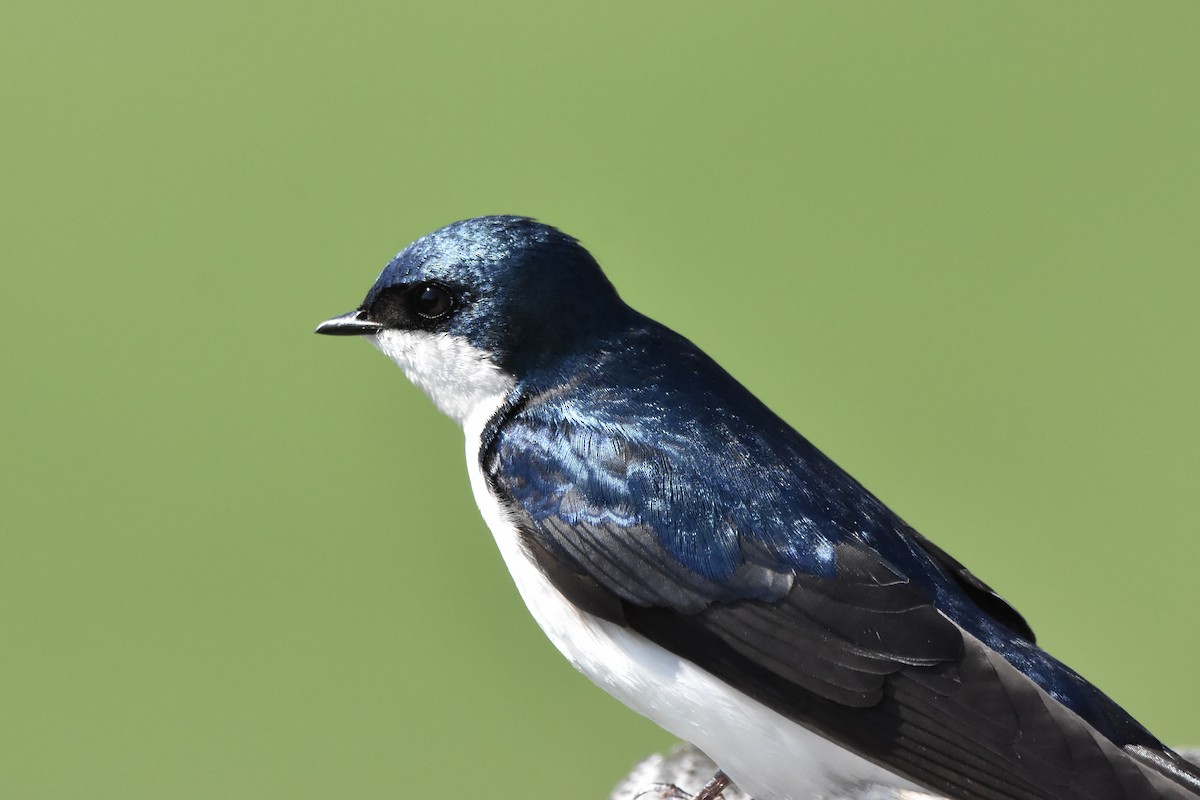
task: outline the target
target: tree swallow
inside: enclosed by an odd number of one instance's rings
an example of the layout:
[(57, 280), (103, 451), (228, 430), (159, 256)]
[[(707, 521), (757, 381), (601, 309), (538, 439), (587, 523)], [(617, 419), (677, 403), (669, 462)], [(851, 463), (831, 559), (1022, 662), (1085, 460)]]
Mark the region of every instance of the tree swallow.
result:
[(802, 800), (873, 783), (929, 790), (965, 800), (1200, 798), (1200, 771), (1166, 747), (1106, 695), (1036, 645), (1033, 631), (1016, 611), (954, 558), (914, 530), (686, 339), (629, 308), (577, 240), (531, 219), (495, 215), (455, 223), (412, 242), (387, 265), (357, 310), (320, 324), (317, 333), (362, 336), (393, 360), (439, 409), (463, 425), (473, 494), (527, 607), (554, 644), (573, 665), (616, 698), (707, 753), (733, 782), (759, 800)]

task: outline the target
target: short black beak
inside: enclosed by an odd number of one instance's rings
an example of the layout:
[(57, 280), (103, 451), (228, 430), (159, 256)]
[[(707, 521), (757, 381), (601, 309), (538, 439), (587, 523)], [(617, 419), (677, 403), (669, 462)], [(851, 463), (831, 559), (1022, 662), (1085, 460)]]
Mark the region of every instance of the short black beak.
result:
[(384, 328), (381, 324), (366, 319), (364, 311), (355, 311), (327, 320), (316, 327), (315, 332), (319, 334), (348, 336), (355, 335), (373, 335), (378, 333)]

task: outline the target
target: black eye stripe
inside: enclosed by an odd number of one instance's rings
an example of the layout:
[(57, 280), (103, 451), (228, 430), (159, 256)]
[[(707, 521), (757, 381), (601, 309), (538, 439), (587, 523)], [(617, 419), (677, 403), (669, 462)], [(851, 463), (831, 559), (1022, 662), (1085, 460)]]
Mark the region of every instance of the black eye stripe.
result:
[(421, 281), (409, 284), (397, 283), (383, 289), (371, 301), (366, 311), (370, 319), (390, 328), (401, 329), (432, 329), (439, 328), (466, 303), (466, 297), (458, 291), (439, 282)]

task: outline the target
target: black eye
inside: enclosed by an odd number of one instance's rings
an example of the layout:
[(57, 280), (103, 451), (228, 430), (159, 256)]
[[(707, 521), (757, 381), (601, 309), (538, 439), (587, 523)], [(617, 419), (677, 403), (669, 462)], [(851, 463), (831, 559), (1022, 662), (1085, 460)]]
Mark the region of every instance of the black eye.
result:
[(445, 288), (435, 284), (425, 283), (414, 286), (411, 296), (411, 303), (413, 311), (419, 316), (428, 320), (437, 320), (443, 318), (453, 310), (455, 303), (453, 295)]

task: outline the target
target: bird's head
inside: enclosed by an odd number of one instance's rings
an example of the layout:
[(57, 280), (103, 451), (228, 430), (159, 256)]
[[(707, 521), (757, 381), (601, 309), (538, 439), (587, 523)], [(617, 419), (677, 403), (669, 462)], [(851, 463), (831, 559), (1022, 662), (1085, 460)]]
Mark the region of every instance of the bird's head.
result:
[(316, 333), (364, 336), (392, 358), (443, 412), (462, 422), (482, 403), (511, 388), (519, 380), (576, 353), (622, 321), (630, 313), (591, 255), (570, 236), (530, 219), (510, 216), (488, 216), (457, 222), (418, 239), (388, 263), (357, 310), (321, 323)]

